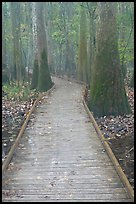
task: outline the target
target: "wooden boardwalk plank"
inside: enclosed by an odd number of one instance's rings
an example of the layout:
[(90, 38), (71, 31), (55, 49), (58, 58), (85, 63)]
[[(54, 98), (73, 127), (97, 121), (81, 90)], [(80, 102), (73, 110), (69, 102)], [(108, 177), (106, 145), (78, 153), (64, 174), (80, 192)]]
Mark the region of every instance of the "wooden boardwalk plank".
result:
[(78, 84), (55, 78), (56, 88), (48, 99), (38, 106), (30, 120), (28, 127), (27, 127), (18, 147), (15, 152), (12, 160), (7, 170), (3, 175), (3, 190), (2, 194), (3, 202), (54, 202), (80, 202), (129, 202), (131, 201), (127, 194), (125, 189), (97, 134), (86, 112), (82, 103), (82, 86)]

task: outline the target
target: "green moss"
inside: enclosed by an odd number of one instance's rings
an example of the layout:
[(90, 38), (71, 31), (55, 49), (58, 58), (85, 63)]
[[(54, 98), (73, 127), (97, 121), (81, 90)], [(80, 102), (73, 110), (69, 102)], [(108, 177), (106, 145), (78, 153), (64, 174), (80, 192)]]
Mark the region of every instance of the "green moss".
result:
[(130, 87), (134, 87), (134, 72), (130, 81), (130, 85), (129, 83)]
[(45, 48), (41, 54), (41, 61), (39, 69), (38, 85), (38, 89), (41, 93), (42, 92), (46, 91), (52, 87), (53, 83), (51, 79), (51, 78), (48, 65), (47, 59), (47, 55), (45, 50)]
[(121, 115), (130, 113), (130, 109), (129, 105), (125, 91), (124, 86), (123, 76), (119, 61), (119, 56), (117, 46), (117, 41), (116, 36), (113, 31), (111, 35), (104, 39), (98, 39), (98, 43), (96, 55), (93, 67), (91, 84), (90, 85), (90, 96), (89, 107), (94, 114), (95, 116), (114, 115)]
[(38, 79), (39, 71), (38, 62), (36, 58), (34, 62), (34, 67), (33, 72), (31, 85), (31, 89), (36, 89), (38, 84)]
[(126, 76), (127, 72), (127, 68), (126, 64), (123, 64), (122, 62), (121, 66), (123, 77), (124, 79)]

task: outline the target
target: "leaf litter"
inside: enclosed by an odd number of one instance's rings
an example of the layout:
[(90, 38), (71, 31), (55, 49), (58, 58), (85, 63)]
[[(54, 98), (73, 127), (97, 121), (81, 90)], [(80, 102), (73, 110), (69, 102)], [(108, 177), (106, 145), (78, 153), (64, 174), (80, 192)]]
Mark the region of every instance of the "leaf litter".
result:
[(4, 96), (2, 96), (2, 160), (3, 162), (6, 157), (17, 136), (24, 121), (38, 95), (36, 93), (26, 101), (22, 100), (23, 101), (17, 100), (13, 100), (8, 98)]

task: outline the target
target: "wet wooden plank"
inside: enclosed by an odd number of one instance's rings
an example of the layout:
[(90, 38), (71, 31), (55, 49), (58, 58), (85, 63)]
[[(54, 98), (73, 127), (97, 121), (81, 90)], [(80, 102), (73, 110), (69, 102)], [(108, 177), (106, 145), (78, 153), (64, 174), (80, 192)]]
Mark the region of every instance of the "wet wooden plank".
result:
[(81, 96), (82, 91), (82, 87), (77, 84), (67, 82), (59, 79), (55, 79), (56, 85), (56, 91), (48, 98), (47, 102), (39, 105), (35, 112), (35, 116), (31, 125), (26, 129), (25, 133), (20, 142), (20, 144), (16, 150), (11, 164), (7, 170), (3, 175), (3, 195), (2, 193), (3, 202), (40, 202), (49, 201), (62, 202), (66, 201), (71, 202), (82, 202), (86, 201), (91, 202), (128, 202), (130, 201), (122, 183), (99, 138), (91, 122), (88, 122), (89, 118), (83, 107)]
[[(97, 193), (93, 194), (88, 193), (84, 194), (80, 193), (75, 194), (71, 192), (65, 194), (59, 193), (55, 193), (54, 191), (54, 194), (46, 194), (48, 193), (41, 194), (37, 193), (37, 195), (33, 194), (22, 194), (22, 193), (14, 195), (10, 194), (10, 197), (11, 201), (15, 199), (22, 200), (28, 200), (28, 202), (32, 199), (37, 201), (38, 200), (43, 199), (41, 200), (46, 199), (44, 200), (49, 199), (57, 199), (55, 200), (60, 199), (74, 199), (72, 198), (77, 199), (81, 199), (81, 200), (85, 199), (100, 200), (104, 200), (109, 199), (107, 200), (114, 199), (127, 199), (127, 196), (124, 194), (120, 194), (114, 193), (114, 195), (109, 193), (107, 194), (101, 194)], [(15, 191), (14, 193), (16, 193)]]
[[(29, 201), (30, 202), (131, 202), (131, 199), (125, 200), (127, 199), (114, 199), (106, 200), (108, 199), (104, 200), (102, 200), (96, 199), (98, 200), (94, 199), (96, 200), (88, 199), (84, 200), (78, 199), (75, 200), (71, 199), (66, 199), (68, 200), (63, 199), (59, 200), (61, 199), (55, 200), (57, 199), (48, 199), (50, 200), (46, 199), (47, 200), (43, 199), (44, 200), (40, 199), (41, 200), (37, 199), (39, 200), (33, 200), (33, 198), (30, 200)], [(12, 199), (12, 201), (9, 199), (9, 200), (7, 199), (2, 202), (27, 202), (28, 202), (28, 201), (27, 199), (19, 200), (19, 201), (15, 199)]]
[[(125, 189), (121, 188), (113, 188), (115, 189), (111, 188), (107, 189), (108, 188), (90, 188), (92, 189), (88, 188), (83, 188), (85, 189), (79, 188), (71, 188), (70, 186), (66, 188), (62, 187), (58, 187), (54, 186), (53, 188), (53, 192), (54, 190), (56, 194), (62, 192), (60, 193), (65, 194), (69, 191), (70, 193), (70, 191), (74, 193), (79, 193), (77, 192), (82, 193), (80, 192), (84, 193), (88, 194), (88, 193), (92, 194), (93, 193), (105, 194), (114, 193), (112, 192), (117, 193), (125, 193)], [(5, 194), (12, 193), (16, 192), (17, 194), (21, 193), (22, 194), (45, 194), (45, 191), (48, 195), (50, 192), (50, 188), (48, 187), (44, 188), (46, 189), (40, 188), (30, 189), (28, 188), (24, 189), (20, 189), (16, 188), (12, 189), (12, 191), (9, 189), (7, 189), (3, 190), (4, 195)]]

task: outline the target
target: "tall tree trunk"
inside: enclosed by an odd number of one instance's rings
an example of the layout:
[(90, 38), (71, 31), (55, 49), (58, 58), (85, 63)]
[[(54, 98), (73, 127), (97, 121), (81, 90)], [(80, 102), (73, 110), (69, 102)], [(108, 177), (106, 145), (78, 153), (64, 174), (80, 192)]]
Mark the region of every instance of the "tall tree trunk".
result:
[(130, 82), (129, 86), (132, 87), (134, 87), (134, 70), (130, 81)]
[(127, 97), (125, 91), (124, 82), (120, 64), (118, 48), (118, 41), (116, 23), (114, 5), (115, 7), (115, 3), (111, 2), (99, 2), (100, 18), (100, 24), (97, 37), (96, 55), (93, 68), (92, 75), (92, 80), (90, 86), (90, 97), (89, 106), (91, 110), (96, 116), (113, 115), (121, 115), (130, 113), (130, 109)]
[(19, 84), (20, 79), (21, 81), (21, 55), (20, 38), (20, 2), (10, 2), (11, 10), (12, 29), (13, 41), (13, 53), (14, 57), (13, 64), (13, 74), (12, 72), (13, 79), (17, 80), (18, 86)]
[(4, 4), (3, 2), (2, 9), (2, 65), (6, 65), (6, 48), (5, 35), (5, 24), (4, 20), (5, 22), (4, 13)]
[(3, 3), (2, 8), (2, 83), (6, 83), (9, 82), (9, 70), (7, 69), (6, 54), (6, 48), (5, 33), (5, 21), (4, 12), (5, 14), (4, 8), (5, 4), (4, 6), (5, 3)]
[[(121, 54), (122, 55), (121, 58), (120, 62), (123, 75), (124, 79), (126, 76), (127, 72), (127, 68), (124, 58), (126, 53), (124, 53), (124, 51), (126, 43), (126, 29), (124, 25), (124, 21), (121, 21), (119, 32), (119, 37), (121, 45), (122, 45), (123, 51)], [(125, 14), (125, 2), (119, 2), (120, 9), (119, 10), (120, 14), (123, 15)]]
[(87, 30), (87, 25), (85, 9), (82, 7), (81, 6), (81, 11), (80, 15), (81, 13), (80, 20), (80, 31), (79, 48), (79, 55), (78, 55), (79, 57), (78, 62), (79, 60), (78, 65), (78, 76), (79, 80), (81, 80), (85, 82), (88, 82), (88, 75), (89, 77), (88, 71), (87, 54), (87, 38), (86, 34)]
[(88, 9), (89, 19), (89, 35), (88, 50), (88, 60), (89, 76), (89, 80), (91, 80), (91, 69), (93, 62), (95, 54), (96, 48), (96, 31), (95, 14), (96, 16), (95, 12), (97, 7), (97, 2), (93, 3), (95, 2), (89, 2), (91, 3), (86, 2), (86, 5)]
[(45, 11), (44, 13), (46, 14), (45, 18), (46, 22), (46, 27), (48, 31), (47, 34), (47, 38), (48, 42), (47, 42), (48, 58), (48, 64), (50, 72), (51, 73), (55, 73), (54, 66), (53, 50), (53, 44), (51, 36), (52, 30), (53, 29), (52, 26), (53, 28), (52, 23), (52, 15), (51, 15), (53, 7), (52, 9), (52, 2), (46, 2)]
[(50, 87), (51, 89), (52, 83), (53, 85), (51, 78), (49, 70), (48, 61), (47, 56), (48, 58), (47, 49), (47, 43), (45, 27), (43, 15), (43, 3), (41, 2), (36, 2), (36, 8), (37, 32), (37, 45), (38, 51), (37, 55), (38, 59), (39, 72), (38, 83), (38, 90), (41, 91), (47, 91)]

